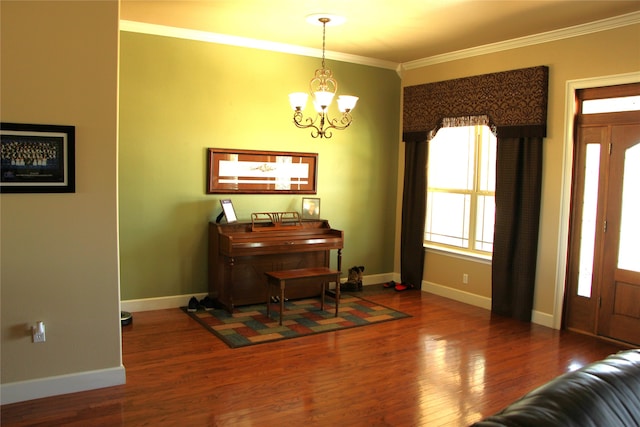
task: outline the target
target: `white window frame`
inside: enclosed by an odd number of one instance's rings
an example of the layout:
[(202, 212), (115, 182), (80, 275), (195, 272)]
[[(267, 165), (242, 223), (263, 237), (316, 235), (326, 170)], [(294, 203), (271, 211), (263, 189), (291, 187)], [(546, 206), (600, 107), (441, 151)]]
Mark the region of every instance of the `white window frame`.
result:
[[(467, 190), (430, 187), (427, 180), (427, 192), (439, 192), (455, 194), (466, 194), (470, 196), (469, 209), (469, 228), (468, 247), (464, 248), (459, 246), (451, 245), (439, 242), (435, 242), (427, 239), (428, 229), (427, 219), (429, 214), (425, 215), (425, 232), (423, 238), (424, 247), (433, 250), (463, 257), (467, 257), (475, 259), (492, 260), (492, 251), (484, 251), (475, 249), (476, 239), (478, 199), (481, 196), (492, 196), (495, 202), (495, 191), (486, 191), (480, 190), (480, 186), (481, 166), (483, 162), (482, 140), (480, 127), (487, 126), (483, 124), (472, 124), (464, 127), (475, 127), (474, 156), (474, 176), (472, 190)], [(429, 167), (430, 157), (427, 160), (427, 168)]]

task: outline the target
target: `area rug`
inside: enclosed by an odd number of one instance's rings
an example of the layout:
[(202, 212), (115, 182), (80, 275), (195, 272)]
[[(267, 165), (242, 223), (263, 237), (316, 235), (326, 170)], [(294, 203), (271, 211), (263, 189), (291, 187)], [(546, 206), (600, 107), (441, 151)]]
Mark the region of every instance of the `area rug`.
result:
[(410, 317), (409, 315), (353, 295), (343, 294), (341, 298), (338, 317), (334, 317), (335, 313), (335, 305), (331, 298), (325, 298), (324, 310), (320, 309), (320, 298), (314, 298), (286, 301), (282, 325), (279, 325), (279, 304), (272, 304), (269, 318), (266, 314), (266, 304), (236, 307), (232, 315), (222, 309), (207, 311), (201, 309), (195, 312), (188, 312), (186, 307), (180, 307), (183, 311), (232, 348), (236, 348), (326, 332), (352, 328)]

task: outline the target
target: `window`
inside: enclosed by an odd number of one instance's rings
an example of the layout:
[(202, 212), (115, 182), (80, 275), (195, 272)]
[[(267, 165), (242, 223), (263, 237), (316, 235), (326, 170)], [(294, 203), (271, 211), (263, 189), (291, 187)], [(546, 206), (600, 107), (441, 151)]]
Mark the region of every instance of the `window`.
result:
[(582, 114), (594, 114), (629, 111), (636, 111), (640, 110), (640, 96), (625, 96), (627, 97), (622, 97), (598, 99), (590, 99), (582, 101)]
[(487, 125), (448, 127), (441, 128), (429, 143), (427, 174), (427, 209), (424, 240), (426, 245), (484, 255), (490, 255), (493, 250), (493, 239), (495, 215), (496, 138)]

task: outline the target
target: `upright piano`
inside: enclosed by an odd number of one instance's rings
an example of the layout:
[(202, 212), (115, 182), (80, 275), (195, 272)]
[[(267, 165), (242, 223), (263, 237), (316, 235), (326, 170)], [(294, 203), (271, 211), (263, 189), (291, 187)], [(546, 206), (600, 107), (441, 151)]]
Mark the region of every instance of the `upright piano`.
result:
[[(330, 267), (331, 250), (337, 250), (337, 269), (341, 271), (341, 251), (343, 247), (343, 231), (332, 229), (326, 220), (301, 221), (296, 227), (256, 227), (250, 222), (221, 223), (209, 222), (208, 263), (209, 296), (230, 312), (237, 306), (266, 302), (266, 277), (264, 272), (315, 267)], [(310, 280), (307, 284), (303, 282), (287, 291), (287, 297), (291, 299), (303, 298), (319, 294), (319, 285)]]

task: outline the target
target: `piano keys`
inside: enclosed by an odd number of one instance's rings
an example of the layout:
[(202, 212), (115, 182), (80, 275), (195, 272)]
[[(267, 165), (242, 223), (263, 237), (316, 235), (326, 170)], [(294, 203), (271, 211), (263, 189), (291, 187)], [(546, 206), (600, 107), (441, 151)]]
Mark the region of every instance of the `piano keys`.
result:
[[(255, 230), (251, 223), (243, 223), (239, 222), (223, 224), (209, 222), (208, 268), (209, 296), (231, 313), (236, 306), (265, 303), (267, 281), (264, 272), (315, 267), (330, 267), (331, 250), (337, 250), (337, 269), (341, 271), (341, 252), (344, 240), (343, 231), (332, 229), (326, 220), (302, 221), (297, 227), (292, 227)], [(288, 291), (288, 298), (292, 299), (303, 298), (318, 295), (318, 284), (311, 280), (307, 283), (303, 282)]]

